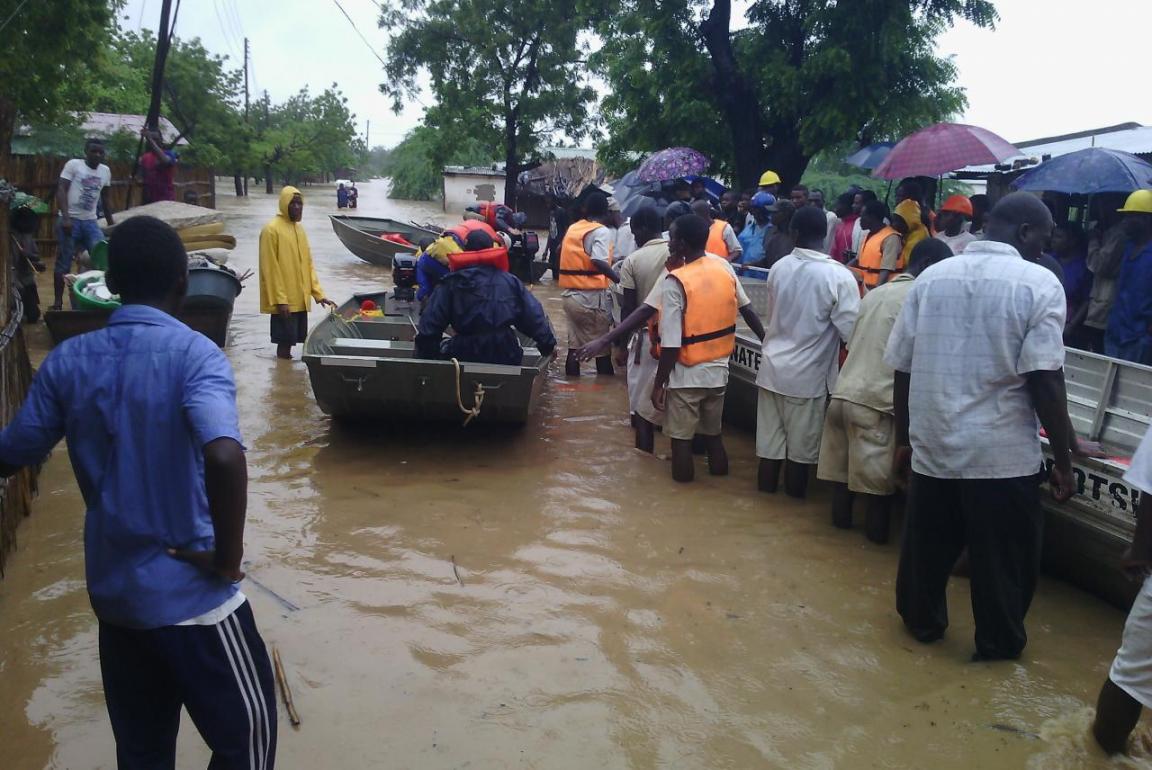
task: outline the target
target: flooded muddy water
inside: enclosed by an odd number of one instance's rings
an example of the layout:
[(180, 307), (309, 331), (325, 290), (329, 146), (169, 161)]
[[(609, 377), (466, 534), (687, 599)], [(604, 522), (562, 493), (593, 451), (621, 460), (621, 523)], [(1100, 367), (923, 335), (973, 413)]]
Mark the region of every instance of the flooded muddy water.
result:
[[(1092, 705), (1119, 641), (1123, 614), (1058, 581), (1044, 580), (1029, 617), (1030, 645), (1019, 663), (974, 664), (967, 582), (952, 581), (953, 624), (945, 641), (925, 648), (904, 635), (894, 608), (895, 546), (880, 547), (831, 526), (821, 489), (806, 503), (756, 493), (753, 436), (728, 429), (731, 476), (673, 486), (667, 462), (632, 450), (623, 377), (566, 380), (554, 364), (539, 411), (524, 430), (414, 426), (350, 430), (332, 425), (314, 404), (304, 364), (276, 362), (253, 278), (238, 301), (228, 351), (236, 373), (251, 476), (245, 587), (266, 640), (280, 650), (303, 724), (292, 730), (281, 708), (279, 768), (911, 768), (1152, 766), (1142, 738), (1134, 760), (1106, 761), (1086, 737)], [(100, 688), (95, 624), (83, 586), (82, 504), (62, 445), (44, 468), (39, 499), (0, 587), (0, 768), (113, 768), (115, 751)], [(305, 217), (321, 282), (333, 300), (384, 282), (386, 271), (358, 261), (339, 244), (326, 219), (336, 200), (330, 186), (305, 189)], [(255, 268), (259, 227), (276, 211), (275, 197), (231, 198), (219, 201), (238, 242), (232, 265)], [(451, 220), (434, 207), (388, 201), (378, 182), (361, 185), (361, 215)], [(208, 754), (186, 719), (178, 766), (204, 767)], [(535, 291), (560, 326), (559, 292), (547, 285)], [(48, 344), (42, 327), (30, 335), (41, 355)]]

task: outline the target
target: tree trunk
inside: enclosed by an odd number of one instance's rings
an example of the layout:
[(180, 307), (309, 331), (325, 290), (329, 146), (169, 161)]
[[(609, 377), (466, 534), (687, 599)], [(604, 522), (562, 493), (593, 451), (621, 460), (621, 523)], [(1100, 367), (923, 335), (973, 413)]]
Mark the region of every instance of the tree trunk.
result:
[(243, 197), (245, 194), (245, 181), (239, 171), (234, 174), (234, 179), (235, 193), (237, 197)]
[(266, 163), (264, 167), (265, 185), (266, 194), (273, 194), (273, 183), (271, 165)]
[(505, 146), (505, 183), (504, 204), (515, 209), (517, 188), (520, 169), (518, 153), (517, 118), (517, 110), (506, 114), (504, 134)]
[(765, 156), (765, 168), (769, 168), (777, 172), (781, 179), (780, 194), (787, 198), (793, 186), (800, 183), (803, 174), (810, 160), (810, 156), (804, 152), (798, 138), (785, 136), (774, 135), (772, 144), (767, 150)]
[(740, 71), (733, 50), (730, 30), (731, 16), (731, 0), (715, 0), (707, 18), (700, 25), (699, 32), (712, 61), (714, 72), (714, 91), (719, 99), (730, 130), (735, 158), (735, 176), (740, 189), (751, 189), (756, 187), (762, 173), (770, 167), (765, 149), (761, 106), (752, 86)]

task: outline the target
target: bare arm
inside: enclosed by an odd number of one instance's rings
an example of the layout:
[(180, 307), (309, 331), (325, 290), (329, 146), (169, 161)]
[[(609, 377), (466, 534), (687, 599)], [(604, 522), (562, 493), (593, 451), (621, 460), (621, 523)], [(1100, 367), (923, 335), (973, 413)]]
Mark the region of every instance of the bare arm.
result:
[(762, 322), (760, 318), (751, 305), (746, 305), (739, 309), (741, 316), (756, 335), (759, 340), (763, 341), (765, 335), (765, 331)]
[(657, 371), (655, 377), (651, 399), (654, 407), (659, 410), (663, 410), (665, 406), (666, 390), (671, 374), (678, 360), (680, 347), (673, 348), (661, 347), (661, 351)]
[(618, 325), (607, 334), (587, 344), (578, 352), (580, 360), (587, 361), (605, 354), (612, 343), (628, 338), (646, 324), (651, 317), (656, 314), (656, 309), (645, 303), (631, 313)]
[(619, 276), (607, 262), (594, 259), (590, 261), (595, 270), (609, 278), (614, 283), (619, 283), (620, 279)]
[(109, 187), (104, 187), (101, 191), (101, 200), (105, 215), (106, 222), (108, 226), (112, 226), (114, 224), (109, 195)]
[(71, 229), (71, 221), (68, 208), (68, 197), (71, 185), (71, 181), (61, 177), (56, 190), (56, 203), (61, 215), (61, 224), (66, 231)]
[(170, 549), (170, 555), (193, 564), (224, 579), (237, 582), (245, 576), (241, 568), (243, 553), (243, 537), (246, 513), (247, 491), (247, 468), (243, 449), (237, 441), (227, 437), (215, 439), (203, 447), (205, 485), (214, 534), (215, 548), (211, 551), (193, 551)]
[(1030, 371), (1026, 376), (1034, 408), (1048, 436), (1050, 449), (1054, 459), (1054, 466), (1050, 479), (1054, 496), (1058, 500), (1066, 500), (1072, 493), (1071, 452), (1070, 421), (1067, 411), (1067, 399), (1063, 369), (1053, 371)]

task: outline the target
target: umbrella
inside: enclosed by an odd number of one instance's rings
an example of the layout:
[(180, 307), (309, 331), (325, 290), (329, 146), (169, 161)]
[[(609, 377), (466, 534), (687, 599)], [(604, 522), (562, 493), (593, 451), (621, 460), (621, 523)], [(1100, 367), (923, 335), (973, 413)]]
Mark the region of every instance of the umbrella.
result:
[(693, 175), (685, 176), (685, 181), (691, 183), (698, 180), (704, 182), (705, 191), (712, 203), (717, 203), (722, 195), (727, 189), (721, 182), (709, 177)]
[(874, 177), (892, 180), (917, 176), (937, 176), (971, 165), (993, 164), (1022, 153), (1018, 149), (997, 135), (983, 128), (962, 124), (938, 123), (917, 131), (900, 141), (873, 172)]
[(696, 150), (686, 147), (674, 147), (659, 151), (646, 158), (637, 171), (637, 176), (640, 181), (649, 182), (672, 180), (703, 173), (710, 165), (709, 158)]
[(866, 145), (843, 159), (846, 164), (869, 170), (876, 168), (888, 155), (896, 144), (892, 142), (882, 142)]
[(1012, 183), (1018, 190), (1049, 191), (1071, 194), (1094, 194), (1107, 192), (1128, 193), (1138, 189), (1152, 187), (1152, 165), (1136, 156), (1122, 151), (1104, 148), (1087, 148), (1051, 159), (1024, 173)]

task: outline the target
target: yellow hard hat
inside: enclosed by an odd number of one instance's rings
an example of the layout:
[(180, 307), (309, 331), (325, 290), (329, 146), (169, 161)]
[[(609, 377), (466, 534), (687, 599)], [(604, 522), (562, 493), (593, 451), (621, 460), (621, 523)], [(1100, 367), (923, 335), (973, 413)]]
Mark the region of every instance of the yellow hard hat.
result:
[(1141, 189), (1135, 191), (1129, 195), (1123, 208), (1118, 209), (1119, 212), (1126, 213), (1139, 213), (1152, 214), (1152, 190), (1146, 189)]
[(776, 184), (780, 184), (781, 180), (777, 173), (771, 170), (766, 170), (761, 176), (759, 180), (759, 186), (766, 186)]

